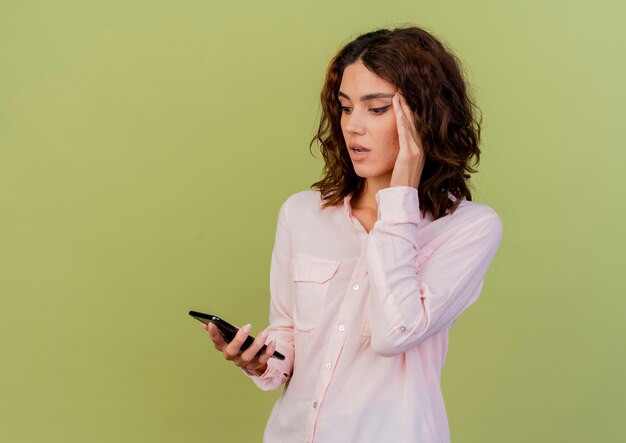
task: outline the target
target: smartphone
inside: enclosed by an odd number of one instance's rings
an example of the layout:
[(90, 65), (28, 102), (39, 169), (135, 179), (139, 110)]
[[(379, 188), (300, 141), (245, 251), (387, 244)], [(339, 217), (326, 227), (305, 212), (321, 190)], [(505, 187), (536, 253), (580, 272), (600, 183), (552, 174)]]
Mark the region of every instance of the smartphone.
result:
[[(219, 317), (216, 316), (195, 311), (189, 311), (189, 315), (206, 324), (210, 322), (214, 323), (218, 328), (219, 331), (227, 342), (232, 341), (239, 329)], [(255, 338), (249, 335), (239, 349), (243, 351), (253, 344)], [(275, 350), (272, 356), (280, 360), (284, 360), (286, 356)], [(261, 354), (265, 351), (267, 346), (264, 344), (257, 354), (257, 355)]]

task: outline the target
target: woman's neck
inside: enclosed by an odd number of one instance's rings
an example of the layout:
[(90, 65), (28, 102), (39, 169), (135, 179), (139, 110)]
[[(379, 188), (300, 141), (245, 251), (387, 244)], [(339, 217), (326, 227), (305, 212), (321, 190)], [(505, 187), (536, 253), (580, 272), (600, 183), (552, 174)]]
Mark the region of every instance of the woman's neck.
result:
[(389, 187), (391, 177), (390, 174), (387, 176), (368, 178), (366, 179), (363, 190), (356, 200), (352, 200), (351, 203), (352, 208), (357, 209), (364, 209), (373, 211), (377, 211), (377, 204), (375, 194), (381, 189)]

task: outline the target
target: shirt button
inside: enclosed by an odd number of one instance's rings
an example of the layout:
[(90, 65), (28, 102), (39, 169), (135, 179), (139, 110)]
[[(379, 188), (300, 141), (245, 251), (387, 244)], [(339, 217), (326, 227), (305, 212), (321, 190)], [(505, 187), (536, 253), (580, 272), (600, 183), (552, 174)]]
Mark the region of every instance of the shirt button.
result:
[(352, 288), (354, 291), (355, 291), (359, 290), (359, 286), (358, 284), (354, 284)]
[(318, 404), (316, 400), (313, 404), (313, 408), (317, 408), (317, 406)]
[(330, 364), (332, 363), (328, 363), (325, 365), (326, 369), (330, 369), (332, 365)]
[(400, 330), (401, 332), (405, 332), (406, 331), (406, 327), (404, 325), (400, 327)]
[(339, 331), (343, 332), (345, 330), (345, 326), (343, 324), (339, 326)]

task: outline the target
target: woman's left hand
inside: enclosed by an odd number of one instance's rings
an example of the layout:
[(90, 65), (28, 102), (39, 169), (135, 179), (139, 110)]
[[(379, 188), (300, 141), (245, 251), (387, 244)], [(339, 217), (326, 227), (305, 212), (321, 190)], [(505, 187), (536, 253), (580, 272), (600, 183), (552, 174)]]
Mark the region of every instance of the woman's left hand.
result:
[(395, 163), (390, 183), (390, 187), (395, 186), (409, 186), (417, 188), (419, 184), (425, 161), (425, 157), (422, 145), (422, 142), (416, 127), (416, 123), (414, 115), (399, 90), (394, 96), (392, 102), (396, 117), (396, 122), (399, 141), (399, 151)]

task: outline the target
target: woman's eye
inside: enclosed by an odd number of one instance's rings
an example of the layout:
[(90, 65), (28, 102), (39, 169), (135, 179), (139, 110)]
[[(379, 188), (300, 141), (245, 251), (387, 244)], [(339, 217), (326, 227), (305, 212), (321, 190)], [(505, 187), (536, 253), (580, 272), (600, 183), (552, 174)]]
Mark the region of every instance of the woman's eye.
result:
[[(377, 108), (370, 108), (370, 111), (377, 115), (384, 113), (388, 109), (392, 106), (390, 105), (386, 106)], [(346, 113), (350, 113), (352, 109), (351, 107), (342, 106), (340, 105), (339, 107), (340, 111)]]
[(391, 105), (386, 106), (377, 108), (371, 108), (371, 109), (374, 113), (375, 114), (380, 114), (384, 113), (387, 109), (391, 107)]

